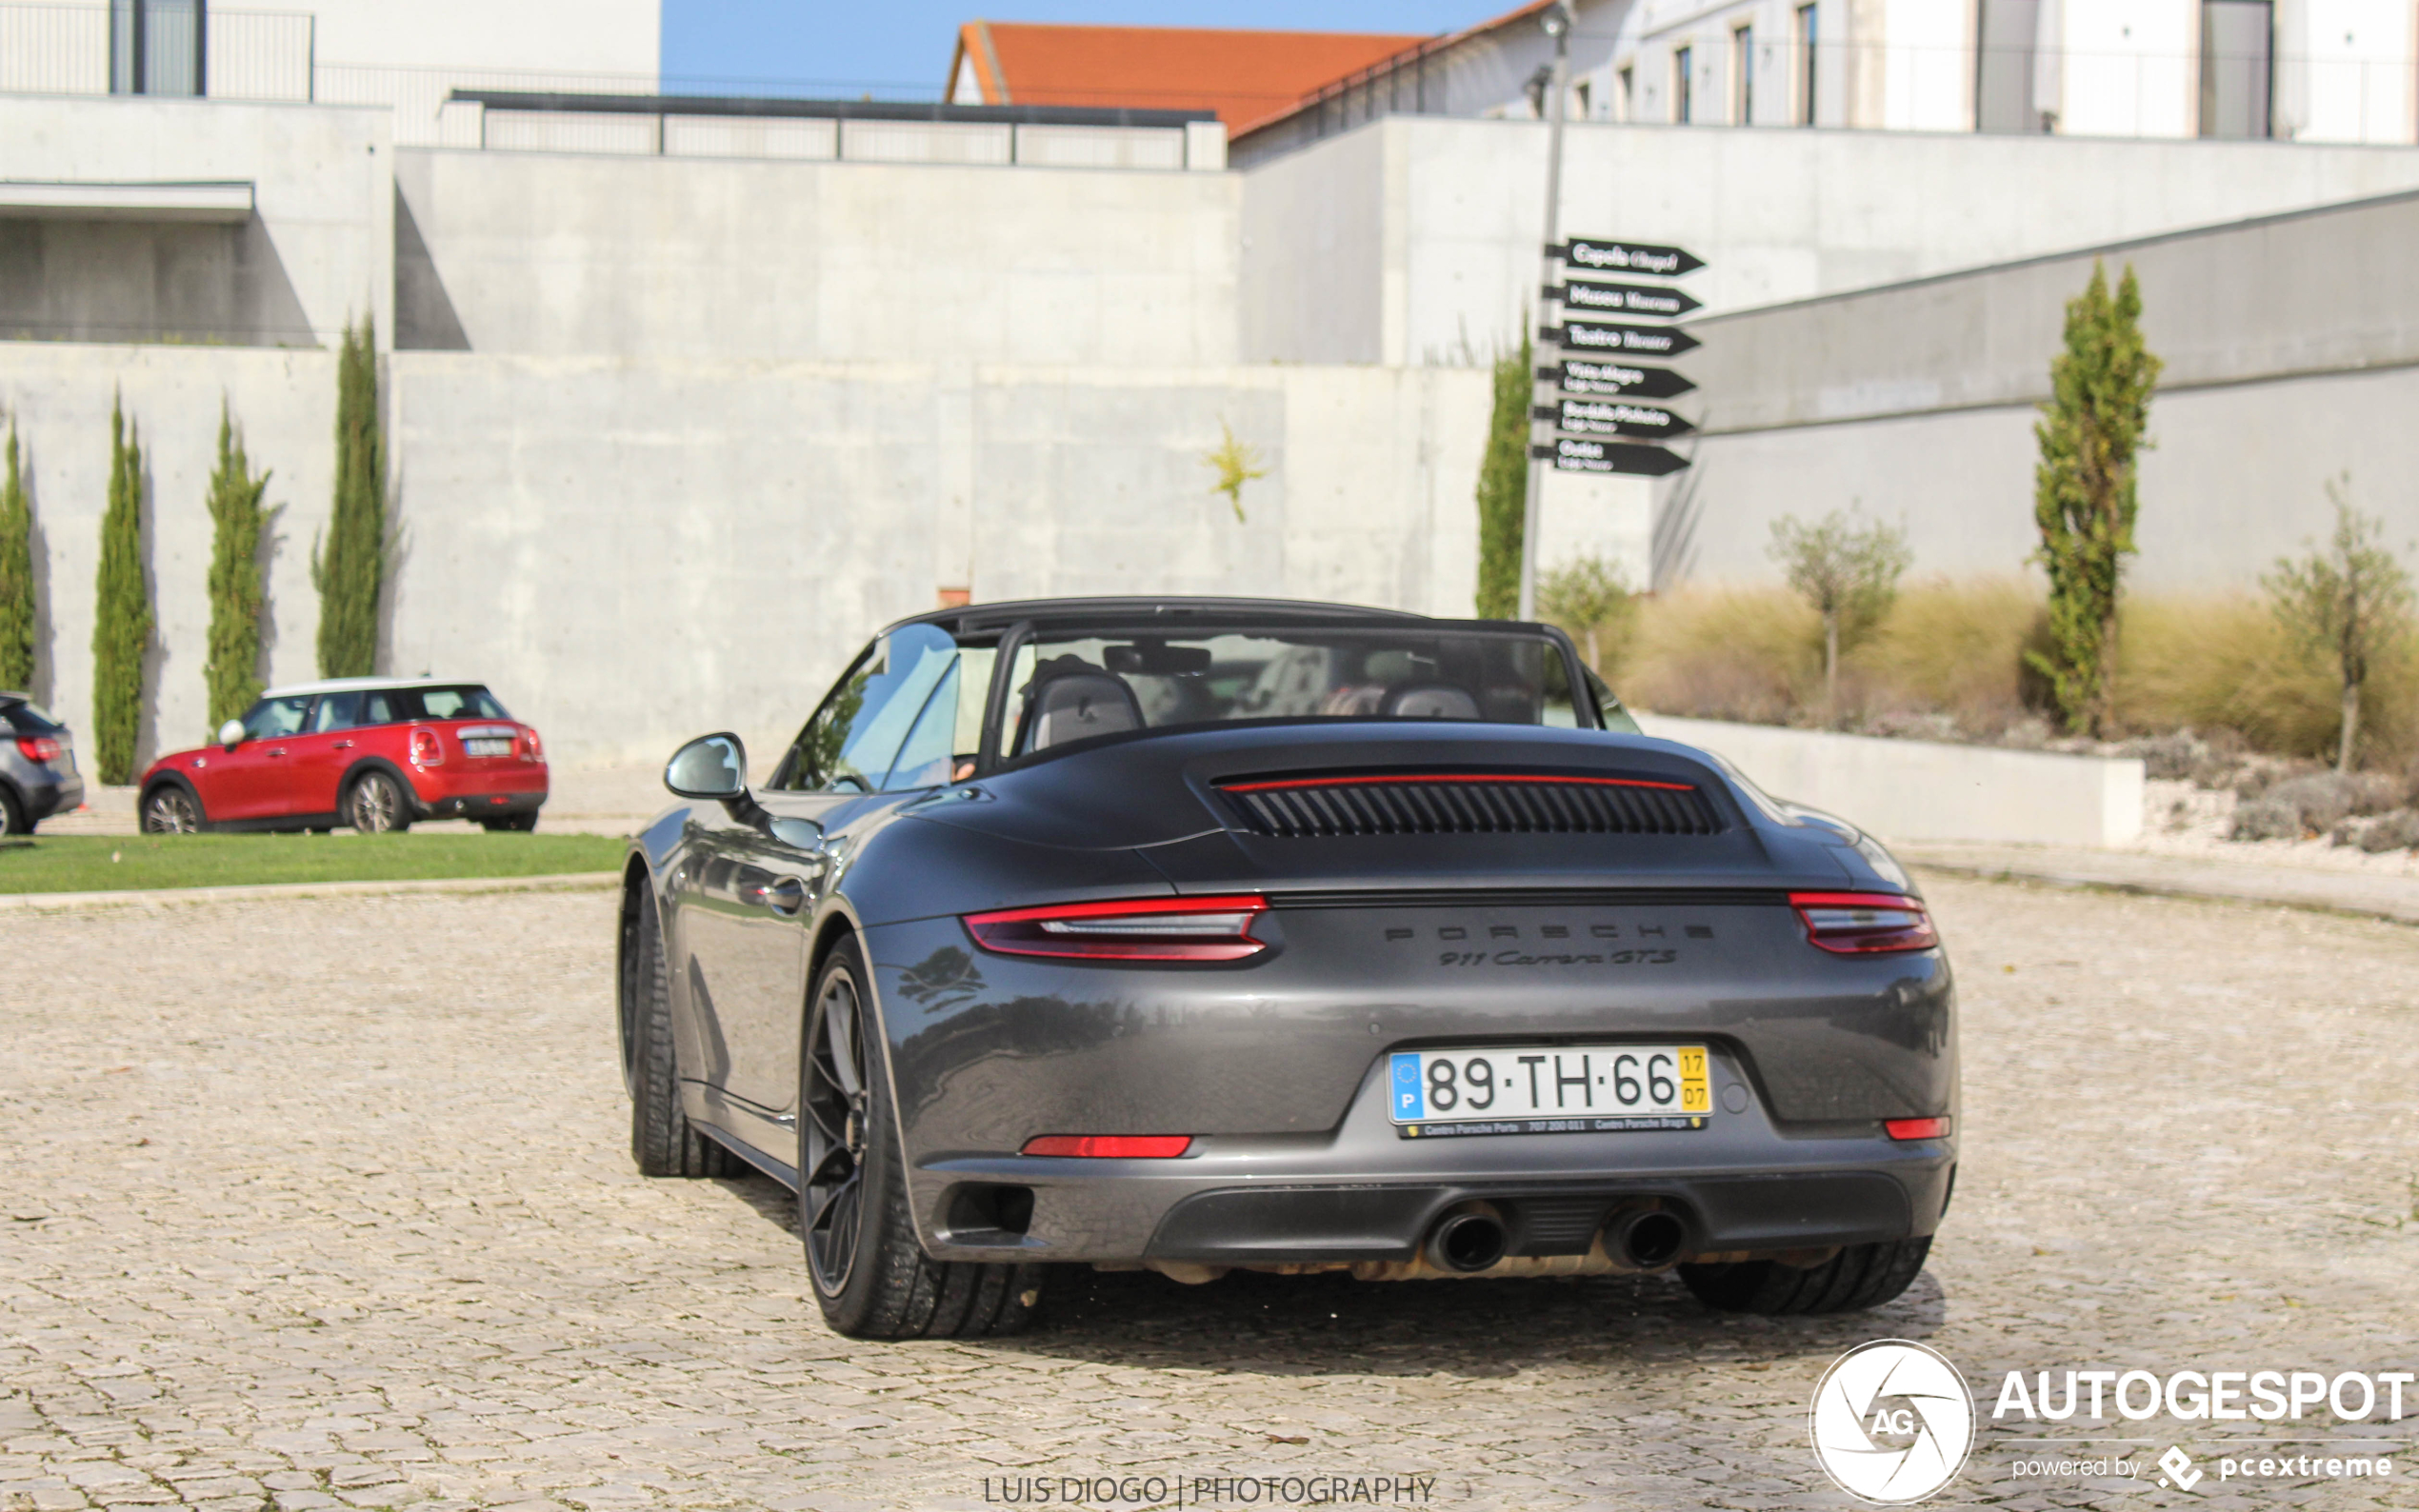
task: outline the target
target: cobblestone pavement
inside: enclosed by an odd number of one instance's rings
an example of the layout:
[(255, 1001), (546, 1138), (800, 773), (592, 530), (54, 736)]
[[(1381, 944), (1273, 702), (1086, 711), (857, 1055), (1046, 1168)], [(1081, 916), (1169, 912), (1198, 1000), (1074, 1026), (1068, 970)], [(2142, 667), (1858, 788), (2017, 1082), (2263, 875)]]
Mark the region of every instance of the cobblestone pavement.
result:
[[(146, 1506), (976, 1507), (1018, 1476), (1435, 1476), (1432, 1505), (1469, 1508), (1849, 1506), (1810, 1462), (1804, 1416), (1814, 1381), (1844, 1347), (1887, 1335), (1925, 1339), (1962, 1365), (1988, 1412), (2008, 1369), (2412, 1369), (2419, 1351), (2419, 934), (2393, 925), (2219, 905), (1945, 881), (1933, 892), (1963, 974), (1967, 1100), (1961, 1187), (1930, 1269), (1905, 1300), (1861, 1318), (1773, 1322), (1710, 1315), (1667, 1280), (1387, 1284), (1236, 1276), (1206, 1287), (1090, 1272), (1063, 1289), (1045, 1330), (996, 1343), (856, 1344), (825, 1332), (809, 1302), (785, 1200), (768, 1182), (647, 1182), (631, 1174), (610, 1035), (607, 894), (361, 898), (65, 913), (5, 922), (0, 1075), (0, 1509)], [(2419, 1506), (2419, 1462), (2390, 1482), (2200, 1484), (2197, 1496), (2126, 1481), (2010, 1482), (2020, 1434), (2089, 1432), (2081, 1422), (1990, 1426), (1948, 1503)], [(2336, 1424), (2229, 1424), (2285, 1453)], [(2419, 1417), (2349, 1429), (2418, 1457)], [(2113, 1450), (2217, 1449), (2209, 1431)], [(2172, 1428), (2109, 1422), (2119, 1437)]]

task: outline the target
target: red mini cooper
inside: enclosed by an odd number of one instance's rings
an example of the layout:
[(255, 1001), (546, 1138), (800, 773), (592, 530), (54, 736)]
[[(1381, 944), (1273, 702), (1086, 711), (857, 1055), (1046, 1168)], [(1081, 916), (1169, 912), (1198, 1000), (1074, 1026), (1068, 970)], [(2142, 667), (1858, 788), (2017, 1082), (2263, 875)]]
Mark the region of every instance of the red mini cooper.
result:
[(538, 731), (510, 718), (484, 685), (434, 679), (347, 678), (270, 689), (242, 718), (223, 725), (216, 745), (162, 756), (142, 776), (138, 813), (145, 832), (217, 830), (329, 830), (343, 823), (364, 832), (400, 830), (422, 819), (469, 819), (490, 830), (533, 830), (549, 790), (549, 773)]

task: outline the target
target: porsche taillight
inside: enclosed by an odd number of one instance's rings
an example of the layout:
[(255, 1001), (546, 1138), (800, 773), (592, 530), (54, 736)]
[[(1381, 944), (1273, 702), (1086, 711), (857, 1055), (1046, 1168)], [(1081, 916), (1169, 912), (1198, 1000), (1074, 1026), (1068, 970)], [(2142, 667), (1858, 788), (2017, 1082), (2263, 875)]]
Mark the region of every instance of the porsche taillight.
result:
[(444, 759), (439, 735), (433, 728), (414, 727), (410, 734), (410, 759), (415, 766), (428, 767), (442, 764)]
[(1892, 893), (1792, 893), (1789, 901), (1805, 925), (1809, 943), (1826, 951), (1846, 954), (1902, 952), (1932, 948), (1940, 943), (1923, 903), (1910, 897)]
[(1259, 954), (1269, 946), (1249, 933), (1254, 920), (1269, 907), (1263, 896), (1244, 895), (1200, 898), (1163, 898), (1087, 903), (990, 911), (964, 916), (964, 923), (981, 947), (1003, 954), (1081, 960), (1152, 962), (1231, 962)]

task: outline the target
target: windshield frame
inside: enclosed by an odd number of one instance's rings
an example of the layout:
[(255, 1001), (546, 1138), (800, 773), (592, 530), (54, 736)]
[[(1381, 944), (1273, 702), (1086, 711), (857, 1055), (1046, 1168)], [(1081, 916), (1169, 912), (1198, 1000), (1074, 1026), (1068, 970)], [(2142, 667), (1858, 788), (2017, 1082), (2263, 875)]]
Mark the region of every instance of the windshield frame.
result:
[[(1079, 633), (1088, 637), (1166, 636), (1179, 627), (1140, 614), (1020, 619), (1001, 631), (987, 695), (974, 775), (978, 778), (1050, 758), (1052, 750), (1010, 756), (1002, 752), (1006, 725), (1016, 693), (1012, 686), (1018, 649), (1042, 634)], [(1417, 616), (1372, 614), (1364, 624), (1374, 632), (1508, 637), (1547, 642), (1562, 658), (1576, 727), (1604, 730), (1601, 712), (1588, 690), (1584, 662), (1567, 633), (1547, 623), (1496, 620), (1449, 620)], [(1362, 628), (1363, 624), (1330, 614), (1288, 615), (1272, 612), (1188, 617), (1179, 633), (1208, 634), (1278, 630), (1332, 633)], [(1232, 724), (1326, 723), (1330, 721), (1303, 716), (1283, 716)], [(961, 647), (987, 637), (957, 636)], [(1222, 726), (1183, 726), (1187, 731)]]

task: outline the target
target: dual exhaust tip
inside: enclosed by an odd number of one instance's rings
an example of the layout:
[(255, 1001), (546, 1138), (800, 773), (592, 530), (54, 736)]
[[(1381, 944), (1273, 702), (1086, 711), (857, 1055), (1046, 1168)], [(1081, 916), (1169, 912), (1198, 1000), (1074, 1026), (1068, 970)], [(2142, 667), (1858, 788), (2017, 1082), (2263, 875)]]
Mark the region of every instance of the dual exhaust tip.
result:
[[(1424, 1249), (1429, 1260), (1441, 1268), (1465, 1275), (1489, 1269), (1505, 1259), (1510, 1236), (1501, 1213), (1489, 1203), (1469, 1203), (1451, 1208), (1432, 1228)], [(1624, 1267), (1640, 1271), (1660, 1270), (1676, 1262), (1687, 1242), (1687, 1226), (1677, 1215), (1658, 1206), (1641, 1205), (1617, 1208), (1604, 1224), (1600, 1236), (1605, 1253)]]

